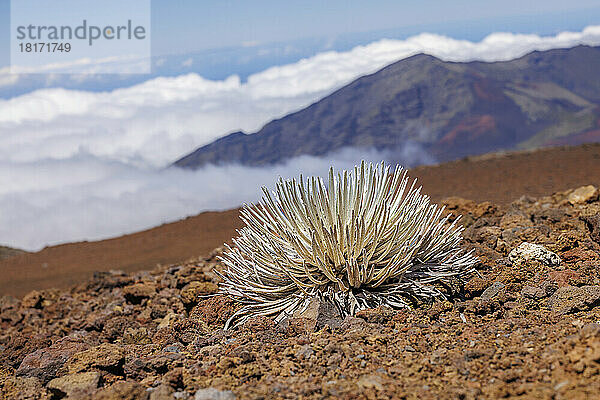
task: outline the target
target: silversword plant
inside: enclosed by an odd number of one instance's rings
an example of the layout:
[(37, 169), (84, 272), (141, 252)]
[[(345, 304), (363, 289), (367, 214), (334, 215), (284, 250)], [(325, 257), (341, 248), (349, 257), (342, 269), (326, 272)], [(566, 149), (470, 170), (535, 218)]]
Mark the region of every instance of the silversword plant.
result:
[(444, 298), (443, 288), (473, 272), (477, 258), (459, 247), (462, 229), (455, 219), (451, 224), (448, 216), (442, 217), (443, 208), (431, 203), (429, 197), (420, 193), (421, 188), (415, 187), (416, 179), (410, 183), (405, 170), (399, 166), (392, 170), (383, 163), (375, 165), (362, 163), (359, 167), (336, 174), (330, 168), (328, 183), (318, 177), (286, 181), (280, 179), (272, 193), (263, 187), (264, 196), (258, 205), (245, 205), (240, 214), (246, 226), (239, 231), (232, 247), (227, 247), (221, 259), (225, 267), (219, 291), (244, 304), (226, 324), (239, 324), (256, 315), (274, 316), (276, 321), (304, 310), (315, 296), (334, 304), (342, 316), (353, 315), (360, 310), (385, 305), (395, 308), (409, 307), (412, 303)]

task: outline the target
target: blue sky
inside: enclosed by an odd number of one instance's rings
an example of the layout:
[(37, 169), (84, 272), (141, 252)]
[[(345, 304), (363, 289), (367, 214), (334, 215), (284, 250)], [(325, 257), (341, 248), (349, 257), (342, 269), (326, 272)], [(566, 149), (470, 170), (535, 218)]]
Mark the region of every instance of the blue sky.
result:
[[(521, 16), (536, 16), (587, 9), (596, 9), (593, 13), (586, 12), (574, 17), (572, 21), (562, 21), (578, 29), (595, 14), (597, 21), (600, 16), (600, 5), (597, 0), (555, 1), (540, 1), (506, 0), (502, 1), (444, 0), (401, 1), (385, 0), (364, 1), (350, 0), (315, 0), (293, 1), (268, 0), (254, 1), (203, 1), (182, 0), (178, 1), (153, 1), (154, 14), (153, 25), (156, 51), (164, 51), (169, 48), (187, 50), (198, 45), (198, 49), (236, 45), (246, 42), (264, 42), (283, 41), (315, 36), (334, 36), (342, 34), (422, 25), (431, 26), (470, 20), (504, 20), (504, 29), (511, 30)], [(528, 20), (535, 24), (535, 17)]]
[[(507, 0), (491, 1), (457, 0), (453, 1), (435, 0), (407, 1), (375, 0), (369, 2), (352, 0), (315, 0), (293, 1), (269, 0), (242, 1), (152, 0), (152, 25), (153, 55), (175, 54), (258, 43), (283, 42), (305, 38), (328, 37), (332, 40), (363, 33), (356, 38), (377, 39), (365, 34), (392, 36), (399, 38), (425, 30), (473, 40), (477, 40), (493, 31), (507, 31), (529, 33), (551, 34), (563, 30), (577, 30), (587, 25), (600, 23), (600, 5), (597, 0), (574, 0), (569, 2), (552, 0), (540, 1)], [(10, 0), (0, 0), (0, 65), (8, 64)], [(60, 1), (54, 1), (52, 7), (60, 7)], [(103, 4), (91, 0), (90, 4)]]

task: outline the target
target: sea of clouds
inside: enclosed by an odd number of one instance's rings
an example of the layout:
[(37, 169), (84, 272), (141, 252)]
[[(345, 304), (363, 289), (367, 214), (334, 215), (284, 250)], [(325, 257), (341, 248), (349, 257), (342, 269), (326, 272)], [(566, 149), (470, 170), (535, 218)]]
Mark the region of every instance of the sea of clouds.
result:
[[(208, 167), (195, 171), (166, 168), (170, 163), (198, 147), (235, 130), (256, 131), (268, 121), (304, 107), (362, 75), (373, 72), (392, 62), (423, 52), (451, 61), (496, 61), (513, 59), (534, 50), (569, 47), (579, 44), (600, 45), (600, 26), (591, 26), (580, 32), (565, 32), (546, 37), (495, 32), (477, 43), (424, 33), (404, 40), (382, 40), (344, 52), (324, 52), (290, 65), (276, 66), (251, 76), (244, 83), (235, 75), (221, 81), (207, 80), (196, 74), (151, 79), (141, 84), (108, 92), (92, 92), (58, 89), (43, 89), (6, 100), (0, 100), (0, 243), (32, 250), (51, 244), (80, 240), (93, 240), (135, 231), (206, 210), (226, 209), (258, 199), (260, 185), (271, 185), (277, 176), (324, 174), (332, 163), (341, 168), (351, 167), (361, 158), (379, 160), (390, 156), (348, 149), (321, 159), (302, 157), (274, 167), (252, 168), (238, 166)], [(432, 162), (418, 147), (408, 144), (393, 157), (407, 165)], [(0, 85), (18, 84), (19, 77), (0, 70)]]

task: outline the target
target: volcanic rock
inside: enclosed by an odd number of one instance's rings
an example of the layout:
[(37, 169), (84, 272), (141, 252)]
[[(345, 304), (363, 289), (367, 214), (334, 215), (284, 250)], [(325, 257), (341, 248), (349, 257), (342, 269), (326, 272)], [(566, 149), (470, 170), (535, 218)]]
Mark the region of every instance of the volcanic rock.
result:
[[(218, 279), (211, 269), (221, 267), (214, 256), (177, 265), (158, 266), (151, 271), (98, 275), (89, 282), (66, 290), (44, 290), (29, 294), (25, 300), (0, 297), (0, 399), (116, 399), (273, 398), (451, 398), (474, 399), (520, 398), (595, 398), (600, 390), (600, 244), (595, 239), (595, 217), (600, 211), (598, 199), (572, 204), (567, 199), (572, 190), (544, 197), (520, 199), (503, 208), (454, 198), (454, 207), (470, 217), (462, 220), (469, 230), (460, 246), (479, 255), (478, 270), (463, 287), (458, 281), (455, 288), (443, 288), (446, 298), (429, 304), (412, 303), (413, 309), (395, 310), (383, 307), (365, 310), (343, 320), (324, 300), (314, 300), (305, 311), (276, 324), (270, 317), (254, 317), (235, 329), (223, 330), (225, 323), (241, 306), (223, 295), (205, 297), (196, 295), (214, 291)], [(556, 256), (563, 260), (558, 271)]]
[(529, 261), (537, 261), (545, 265), (552, 267), (558, 267), (561, 263), (560, 257), (556, 254), (550, 251), (543, 246), (536, 244), (524, 242), (516, 248), (511, 251), (507, 259), (514, 265), (521, 265)]
[(598, 195), (598, 189), (592, 185), (580, 187), (571, 192), (566, 199), (572, 204), (579, 204), (588, 202), (597, 199)]
[(78, 397), (89, 396), (98, 386), (100, 378), (100, 373), (96, 372), (86, 372), (74, 374), (66, 375), (52, 380), (47, 384), (47, 388), (57, 396), (60, 397), (66, 396), (71, 397), (80, 396)]

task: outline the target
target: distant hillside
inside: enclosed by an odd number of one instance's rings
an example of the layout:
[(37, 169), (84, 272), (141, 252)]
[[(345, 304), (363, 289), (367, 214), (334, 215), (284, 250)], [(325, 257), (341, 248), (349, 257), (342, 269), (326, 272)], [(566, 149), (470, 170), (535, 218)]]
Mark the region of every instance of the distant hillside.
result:
[(7, 294), (22, 296), (30, 290), (57, 287), (67, 287), (90, 279), (96, 271), (122, 270), (127, 272), (153, 268), (158, 264), (169, 264), (207, 255), (215, 248), (220, 246), (231, 238), (242, 224), (237, 210), (219, 212), (207, 212), (172, 223), (164, 224), (148, 230), (105, 240), (70, 243), (47, 247), (37, 253), (26, 253), (0, 261), (0, 297)]
[(25, 251), (18, 249), (8, 247), (4, 246), (0, 246), (0, 260), (6, 259), (10, 257), (25, 253), (27, 253)]
[(360, 78), (304, 109), (268, 123), (259, 132), (249, 135), (239, 131), (200, 148), (174, 163), (177, 167), (196, 168), (206, 164), (240, 163), (253, 166), (277, 163), (299, 155), (323, 155), (345, 147), (393, 149), (409, 142), (419, 144), (439, 161), (443, 161), (500, 150), (529, 149), (551, 145), (565, 145), (600, 141), (600, 47), (577, 46), (573, 48), (534, 52), (516, 60), (492, 63), (478, 62), (459, 63), (445, 62), (428, 55), (417, 55), (392, 64), (373, 74)]

